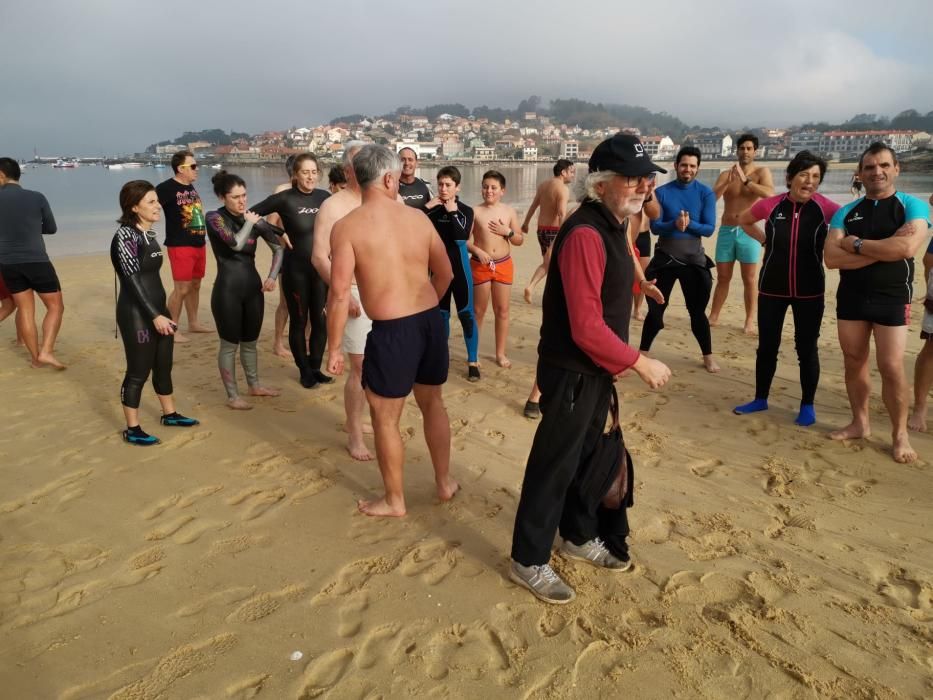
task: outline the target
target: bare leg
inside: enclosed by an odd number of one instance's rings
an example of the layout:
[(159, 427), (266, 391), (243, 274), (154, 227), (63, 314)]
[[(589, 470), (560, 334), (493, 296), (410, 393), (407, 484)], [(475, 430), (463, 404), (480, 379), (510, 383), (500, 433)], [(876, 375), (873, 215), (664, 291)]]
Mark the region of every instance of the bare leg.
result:
[(744, 297), (745, 316), (744, 333), (750, 335), (756, 335), (756, 327), (755, 322), (757, 314), (757, 281), (758, 263), (741, 263), (740, 267), (743, 285)]
[(184, 304), (188, 320), (188, 328), (190, 332), (199, 333), (209, 333), (213, 330), (200, 324), (198, 316), (201, 283), (201, 279), (195, 279), (191, 281), (191, 287), (190, 291), (185, 297)]
[(924, 433), (927, 429), (927, 407), (929, 394), (933, 383), (933, 339), (927, 339), (917, 357), (915, 365), (914, 384), (914, 402), (913, 411), (908, 422), (908, 427), (913, 430)]
[(157, 394), (157, 397), (160, 403), (163, 415), (167, 415), (176, 412), (173, 395), (161, 395)]
[(38, 360), (41, 364), (51, 366), (59, 370), (66, 369), (64, 365), (54, 357), (54, 346), (61, 327), (64, 309), (62, 294), (59, 290), (58, 292), (37, 294), (47, 310), (42, 323), (42, 340), (38, 355)]
[(713, 353), (708, 355), (702, 355), (702, 361), (704, 366), (707, 371), (711, 373), (717, 373), (721, 371), (720, 367), (716, 361)]
[(734, 268), (734, 262), (716, 263), (717, 279), (713, 296), (711, 309), (708, 317), (711, 326), (718, 325), (720, 313), (728, 294)]
[[(643, 310), (645, 296), (643, 292), (639, 292), (635, 295), (634, 302), (634, 317), (638, 320), (645, 320), (645, 314)], [(640, 257), (639, 260), (639, 264), (643, 272), (645, 271), (650, 261), (650, 258)]]
[[(181, 311), (183, 303), (190, 291), (192, 283), (189, 281), (176, 281), (172, 292), (167, 299), (167, 306), (174, 324), (178, 325)], [(176, 330), (174, 337), (174, 343), (188, 343), (189, 339)]]
[(536, 381), (535, 381), (530, 394), (527, 401), (534, 403), (539, 403), (540, 401), (541, 393)]
[(12, 296), (0, 300), (0, 323), (12, 314), (16, 308)]
[(477, 333), (481, 334), (484, 317), (489, 305), (492, 283), (475, 284), (474, 289), (474, 311)]
[(362, 461), (367, 461), (373, 458), (363, 439), (363, 412), (366, 405), (366, 397), (361, 383), (363, 354), (349, 354), (351, 370), (344, 386), (344, 400), (346, 419), (346, 428), (348, 435), (348, 442), (347, 449), (352, 458)]
[(442, 386), (414, 384), (414, 396), (422, 413), (424, 434), (433, 465), (438, 496), (441, 501), (449, 501), (459, 489), (459, 484), (450, 477), (450, 425), (442, 395)]
[(358, 500), (358, 509), (365, 515), (399, 517), (405, 515), (406, 511), (403, 488), (403, 473), (404, 447), (399, 430), (399, 420), (406, 398), (385, 398), (366, 390), (366, 397), (369, 402), (374, 429), (377, 458), (384, 485), (385, 492), (382, 498), (371, 500)]
[(12, 295), (16, 309), (15, 323), (18, 335), (22, 338), (25, 346), (30, 355), (32, 367), (39, 368), (43, 366), (38, 359), (39, 348), (38, 341), (38, 335), (35, 320), (35, 302), (34, 293), (31, 289)]
[(494, 281), (491, 285), (492, 304), (495, 320), (495, 351), (497, 363), (504, 368), (511, 368), (511, 363), (506, 354), (507, 347), (509, 320), (509, 308), (511, 285), (501, 284)]
[(917, 452), (910, 446), (907, 424), (909, 401), (909, 390), (905, 375), (904, 362), (907, 334), (907, 326), (896, 327), (875, 325), (873, 329), (874, 333), (877, 361), (882, 380), (882, 398), (888, 412), (892, 426), (893, 457), (898, 463), (909, 463), (917, 460)]
[(855, 439), (868, 437), (871, 433), (869, 418), (870, 379), (868, 362), (869, 354), (869, 344), (872, 328), (869, 322), (839, 320), (837, 324), (839, 341), (843, 352), (846, 388), (853, 417), (851, 423), (845, 427), (830, 433), (829, 437), (834, 440)]
[(551, 258), (552, 244), (544, 253), (542, 262), (535, 270), (528, 284), (524, 290), (524, 298), (527, 303), (531, 304), (533, 291), (537, 284), (546, 277)]
[(273, 354), (284, 359), (292, 359), (292, 354), (284, 342), (284, 337), (288, 319), (288, 311), (284, 296), (284, 292), (280, 284), (279, 289), (279, 302), (275, 312), (274, 323), (274, 337)]

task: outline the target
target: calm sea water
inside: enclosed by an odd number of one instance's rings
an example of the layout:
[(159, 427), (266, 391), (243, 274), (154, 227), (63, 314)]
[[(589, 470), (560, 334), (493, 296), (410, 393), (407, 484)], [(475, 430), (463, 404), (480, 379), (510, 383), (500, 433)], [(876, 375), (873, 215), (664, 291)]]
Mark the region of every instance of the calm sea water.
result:
[[(171, 176), (171, 168), (150, 168), (111, 170), (93, 164), (72, 169), (57, 169), (44, 165), (25, 167), (20, 183), (26, 188), (38, 190), (47, 196), (57, 221), (60, 233), (46, 238), (47, 249), (52, 256), (105, 252), (108, 248), (116, 227), (115, 220), (119, 214), (118, 193), (124, 183), (133, 179), (147, 179), (155, 184)], [(537, 184), (552, 175), (551, 164), (496, 164), (507, 180), (506, 201), (516, 207), (522, 217), (532, 201)], [(244, 166), (233, 169), (246, 180), (250, 202), (258, 202), (287, 180), (283, 167)], [(462, 173), (461, 198), (471, 206), (481, 201), (480, 188), (482, 174), (489, 169), (488, 165), (459, 166)], [(849, 187), (851, 170), (829, 170), (820, 191), (825, 195), (841, 203), (850, 201)], [(933, 190), (933, 174), (911, 174), (901, 174), (898, 183), (900, 190), (926, 199)], [(201, 172), (197, 186), (207, 211), (219, 205), (212, 191), (210, 180), (215, 171), (208, 169)], [(701, 169), (699, 176), (700, 181), (713, 185), (720, 169)], [(431, 182), (435, 179), (436, 167), (423, 167), (418, 175)], [(775, 183), (783, 183), (783, 169), (772, 170)], [(577, 167), (581, 179), (585, 173), (586, 167)], [(662, 177), (661, 182), (671, 178), (670, 174)], [(162, 234), (160, 221), (156, 228)], [(326, 186), (326, 172), (322, 180)]]

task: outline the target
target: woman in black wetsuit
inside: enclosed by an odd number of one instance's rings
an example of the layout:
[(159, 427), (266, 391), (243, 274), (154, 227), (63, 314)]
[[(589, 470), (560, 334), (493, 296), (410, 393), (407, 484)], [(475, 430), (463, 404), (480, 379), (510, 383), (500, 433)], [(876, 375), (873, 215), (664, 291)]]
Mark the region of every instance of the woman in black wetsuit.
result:
[[(262, 217), (275, 212), (280, 216), (288, 237), (282, 270), (282, 286), (289, 312), (289, 345), (300, 374), (300, 383), (308, 389), (320, 383), (329, 383), (334, 380), (320, 371), (327, 337), (324, 309), (328, 289), (311, 263), (314, 223), (321, 204), (331, 194), (325, 190), (315, 188), (319, 175), (318, 162), (312, 154), (302, 154), (295, 159), (292, 171), (294, 184), (291, 188), (270, 196), (251, 209)], [(310, 339), (306, 344), (305, 329), (309, 321), (311, 325)]]
[[(257, 345), (264, 314), (263, 292), (274, 292), (284, 252), (276, 234), (285, 233), (246, 208), (246, 183), (238, 176), (222, 170), (212, 178), (215, 193), (224, 205), (219, 209), (206, 215), (208, 237), (217, 262), (217, 275), (211, 295), (211, 307), (220, 338), (218, 365), (230, 408), (244, 410), (253, 407), (239, 396), (236, 378), (235, 357), (239, 345), (241, 362), (252, 396), (278, 396), (281, 391), (260, 385), (258, 374)], [(272, 266), (265, 281), (261, 281), (255, 266), (255, 255), (259, 236), (263, 238), (273, 251)]]
[(127, 425), (122, 437), (128, 443), (142, 446), (157, 444), (159, 440), (143, 431), (139, 425), (138, 410), (142, 389), (151, 371), (153, 378), (153, 385), (162, 408), (161, 424), (169, 426), (188, 427), (198, 424), (197, 420), (183, 416), (175, 411), (171, 373), (175, 326), (166, 307), (166, 295), (160, 277), (163, 255), (151, 226), (160, 218), (161, 210), (154, 186), (147, 181), (137, 180), (126, 183), (120, 191), (119, 199), (122, 215), (118, 221), (121, 225), (114, 235), (110, 251), (112, 264), (120, 281), (120, 292), (117, 302), (117, 321), (123, 340), (127, 363), (126, 373), (121, 389), (121, 401)]

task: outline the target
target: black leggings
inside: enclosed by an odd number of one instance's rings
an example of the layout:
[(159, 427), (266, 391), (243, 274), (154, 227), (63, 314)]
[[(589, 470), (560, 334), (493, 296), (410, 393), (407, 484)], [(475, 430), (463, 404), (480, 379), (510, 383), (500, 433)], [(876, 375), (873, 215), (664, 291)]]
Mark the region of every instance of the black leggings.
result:
[[(324, 311), (327, 293), (327, 286), (309, 261), (297, 259), (292, 254), (285, 258), (282, 270), (282, 286), (289, 314), (289, 346), (297, 366), (302, 373), (320, 370), (327, 339), (327, 332)], [(311, 325), (310, 341), (306, 347), (305, 330), (309, 321)]]
[(257, 340), (260, 334), (264, 313), (264, 300), (261, 288), (254, 284), (255, 280), (238, 276), (218, 275), (213, 288), (211, 298), (211, 309), (220, 338), (230, 343), (250, 342)]
[(799, 366), (799, 373), (802, 393), (801, 404), (813, 405), (820, 374), (820, 366), (818, 352), (818, 341), (824, 309), (824, 297), (808, 299), (774, 297), (758, 295), (758, 306), (759, 345), (756, 362), (756, 399), (767, 399), (775, 372), (785, 316), (788, 305), (792, 309), (794, 321), (794, 337)]
[(657, 286), (664, 296), (666, 303), (662, 305), (647, 297), (648, 313), (644, 322), (640, 345), (640, 351), (650, 351), (653, 340), (664, 326), (663, 320), (664, 314), (670, 304), (671, 294), (675, 281), (679, 280), (691, 321), (691, 329), (700, 346), (703, 355), (712, 354), (712, 347), (710, 327), (705, 311), (712, 287), (712, 276), (708, 269), (694, 265), (664, 267), (656, 272)]
[(139, 408), (142, 389), (151, 373), (156, 394), (165, 396), (173, 394), (171, 372), (172, 368), (174, 339), (172, 335), (162, 335), (157, 332), (152, 322), (141, 314), (135, 304), (121, 296), (117, 308), (117, 319), (124, 345), (127, 364), (126, 374), (121, 387), (121, 404), (134, 409)]
[(452, 298), (456, 305), (457, 313), (461, 323), (468, 356), (468, 362), (478, 362), (478, 336), (475, 319), (472, 275), (469, 259), (469, 255), (466, 250), (466, 241), (456, 241), (457, 249), (447, 249), (453, 272), (453, 280), (438, 304), (448, 324), (448, 336), (449, 332), (450, 302)]

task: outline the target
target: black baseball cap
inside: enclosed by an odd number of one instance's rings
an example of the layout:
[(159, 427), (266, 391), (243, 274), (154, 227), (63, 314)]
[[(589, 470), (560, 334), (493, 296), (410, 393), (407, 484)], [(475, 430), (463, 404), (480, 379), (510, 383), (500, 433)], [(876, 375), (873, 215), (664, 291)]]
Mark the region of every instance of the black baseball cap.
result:
[(636, 176), (647, 175), (653, 172), (667, 173), (667, 171), (651, 161), (639, 139), (635, 136), (623, 133), (619, 133), (601, 142), (594, 150), (588, 162), (589, 172), (611, 171), (626, 176)]

